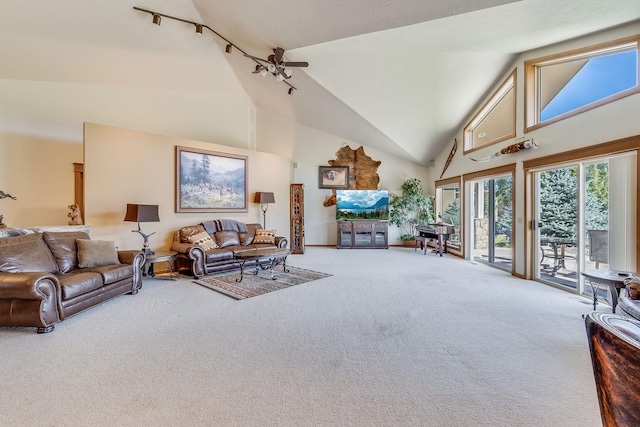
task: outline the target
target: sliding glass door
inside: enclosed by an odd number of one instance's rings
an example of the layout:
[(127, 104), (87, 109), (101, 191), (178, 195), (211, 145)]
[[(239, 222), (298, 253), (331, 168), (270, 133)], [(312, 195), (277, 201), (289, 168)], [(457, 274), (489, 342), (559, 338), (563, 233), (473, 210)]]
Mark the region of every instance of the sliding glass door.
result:
[(477, 261), (488, 263), (511, 272), (513, 259), (513, 248), (512, 243), (513, 233), (512, 176), (500, 177), (475, 181), (471, 184), (472, 188), (472, 198), (473, 214), (472, 223), (473, 231), (472, 258)]
[[(588, 269), (608, 269), (629, 271), (635, 269), (636, 173), (636, 157), (635, 153), (596, 159), (534, 172), (535, 189), (534, 193), (535, 219), (535, 277), (539, 280), (589, 296), (593, 290), (582, 279), (581, 273)], [(602, 289), (603, 297), (607, 297), (607, 289)]]

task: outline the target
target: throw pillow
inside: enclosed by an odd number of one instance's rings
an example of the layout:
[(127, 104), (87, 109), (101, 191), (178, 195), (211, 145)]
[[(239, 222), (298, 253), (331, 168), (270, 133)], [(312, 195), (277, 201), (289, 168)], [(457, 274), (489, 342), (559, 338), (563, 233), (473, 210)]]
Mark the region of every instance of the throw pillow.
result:
[(255, 233), (254, 243), (271, 244), (275, 244), (275, 230), (270, 230), (258, 229)]
[(210, 236), (205, 230), (196, 234), (192, 235), (187, 238), (190, 243), (197, 245), (201, 247), (206, 251), (213, 250), (211, 249), (219, 248), (217, 244)]
[(214, 234), (217, 243), (220, 248), (223, 248), (231, 246), (240, 246), (240, 237), (238, 232), (229, 230), (227, 231), (219, 231)]
[(120, 263), (114, 241), (107, 241), (84, 239), (78, 239), (76, 240), (78, 252), (78, 268), (84, 268), (120, 264)]

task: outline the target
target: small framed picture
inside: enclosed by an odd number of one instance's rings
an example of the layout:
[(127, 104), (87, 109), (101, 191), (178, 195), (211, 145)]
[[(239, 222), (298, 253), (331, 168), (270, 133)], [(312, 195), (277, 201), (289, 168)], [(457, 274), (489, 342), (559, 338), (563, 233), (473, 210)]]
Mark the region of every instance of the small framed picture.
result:
[(349, 166), (319, 166), (319, 188), (338, 189), (348, 189), (349, 183)]

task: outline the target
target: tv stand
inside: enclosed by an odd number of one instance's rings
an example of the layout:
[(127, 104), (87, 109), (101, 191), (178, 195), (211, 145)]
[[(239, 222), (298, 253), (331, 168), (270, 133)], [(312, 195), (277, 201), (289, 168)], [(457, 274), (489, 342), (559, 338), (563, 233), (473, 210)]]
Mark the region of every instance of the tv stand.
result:
[(377, 248), (388, 249), (388, 221), (382, 221), (358, 220), (351, 221), (345, 220), (339, 220), (337, 223), (337, 242), (336, 246), (338, 249), (347, 248), (351, 249), (360, 248)]

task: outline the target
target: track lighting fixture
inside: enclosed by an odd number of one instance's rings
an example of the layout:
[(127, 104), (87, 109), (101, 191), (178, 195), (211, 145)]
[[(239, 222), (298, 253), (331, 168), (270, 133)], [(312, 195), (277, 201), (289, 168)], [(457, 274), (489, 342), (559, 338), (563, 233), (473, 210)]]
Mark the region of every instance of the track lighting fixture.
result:
[[(270, 73), (274, 75), (277, 81), (281, 81), (289, 86), (288, 93), (290, 96), (296, 88), (285, 80), (291, 77), (292, 73), (292, 69), (280, 67), (276, 68), (274, 64), (263, 65), (260, 61), (267, 62), (259, 58), (251, 56), (241, 49), (215, 30), (207, 25), (195, 22), (177, 17), (134, 6), (133, 9), (139, 11), (151, 14), (153, 18), (153, 24), (160, 26), (162, 17), (194, 25), (196, 30), (196, 34), (202, 35), (204, 27), (226, 42), (225, 51), (227, 54), (231, 54), (234, 47), (245, 56), (252, 59), (257, 65), (252, 73), (256, 74), (260, 73), (264, 77)], [(290, 66), (308, 66), (308, 63), (286, 63)], [(278, 52), (274, 48), (274, 53), (279, 53), (281, 57), (284, 49), (277, 48)]]

